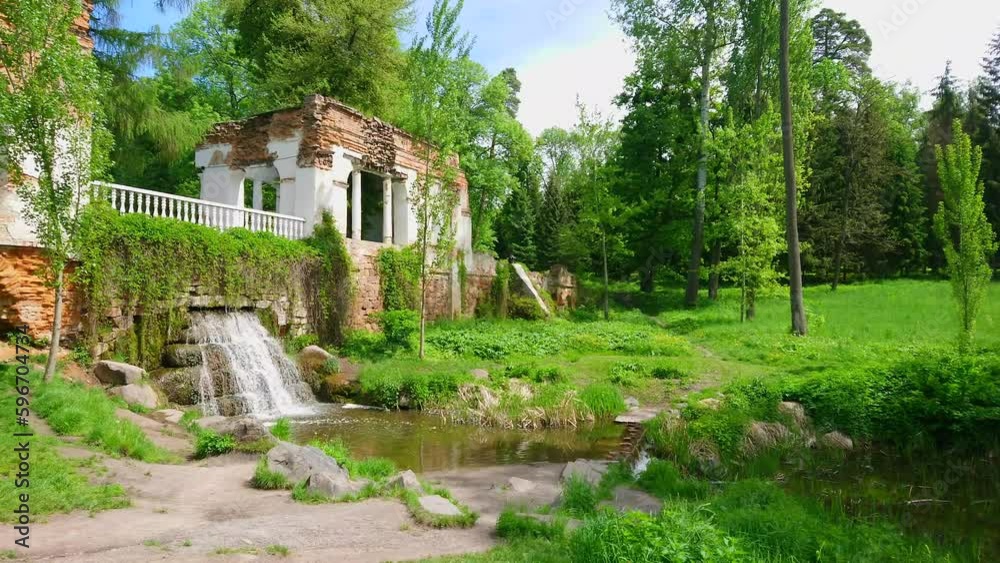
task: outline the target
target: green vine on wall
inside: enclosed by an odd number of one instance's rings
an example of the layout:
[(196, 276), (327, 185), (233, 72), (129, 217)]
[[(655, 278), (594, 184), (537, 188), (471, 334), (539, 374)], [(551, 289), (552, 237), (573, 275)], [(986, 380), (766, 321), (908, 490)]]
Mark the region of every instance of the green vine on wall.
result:
[(350, 321), (353, 303), (356, 293), (352, 277), (353, 263), (346, 248), (343, 237), (332, 216), (328, 211), (324, 211), (320, 223), (315, 228), (313, 234), (305, 243), (320, 257), (313, 265), (313, 273), (307, 277), (307, 290), (311, 297), (307, 300), (310, 322), (315, 329), (322, 343), (338, 345), (342, 344)]
[(420, 274), (420, 256), (410, 247), (399, 249), (388, 247), (380, 250), (377, 256), (377, 261), (380, 283), (380, 290), (384, 311), (416, 310), (419, 306)]
[(460, 290), (460, 310), (463, 315), (466, 309), (468, 282), (468, 269), (465, 258), (465, 251), (459, 250), (456, 257), (458, 264), (458, 274)]
[(493, 281), (492, 292), (496, 315), (500, 318), (507, 318), (510, 298), (510, 281), (512, 273), (512, 267), (509, 261), (505, 260), (499, 260), (496, 265), (496, 275)]

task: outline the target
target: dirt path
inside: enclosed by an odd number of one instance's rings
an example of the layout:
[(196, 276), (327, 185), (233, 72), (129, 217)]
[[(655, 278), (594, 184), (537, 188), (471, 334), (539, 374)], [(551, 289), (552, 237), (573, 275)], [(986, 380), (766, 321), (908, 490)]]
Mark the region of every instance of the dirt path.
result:
[[(154, 465), (128, 460), (104, 459), (108, 471), (100, 480), (122, 484), (129, 492), (134, 506), (92, 515), (83, 512), (49, 517), (48, 522), (33, 525), (29, 560), (89, 562), (182, 561), (373, 561), (400, 560), (483, 551), (495, 545), (494, 530), (496, 518), (508, 501), (520, 499), (503, 488), (510, 476), (519, 476), (539, 483), (524, 502), (550, 502), (555, 498), (561, 465), (551, 464), (511, 466), (441, 473), (425, 476), (450, 488), (457, 498), (483, 515), (475, 527), (465, 530), (436, 530), (415, 525), (403, 504), (393, 500), (376, 500), (347, 504), (305, 505), (293, 502), (288, 491), (267, 492), (250, 489), (246, 483), (253, 473), (256, 459), (251, 456), (230, 455), (204, 462), (182, 465)], [(283, 545), (291, 551), (288, 557), (269, 556), (264, 550), (271, 545)], [(1, 542), (13, 542), (12, 531), (4, 526)], [(235, 550), (228, 553), (217, 553), (221, 549)]]

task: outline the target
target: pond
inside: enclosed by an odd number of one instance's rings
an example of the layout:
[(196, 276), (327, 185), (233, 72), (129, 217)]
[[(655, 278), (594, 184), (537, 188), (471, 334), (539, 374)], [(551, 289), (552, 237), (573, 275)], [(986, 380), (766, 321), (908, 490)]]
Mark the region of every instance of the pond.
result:
[(1000, 460), (993, 454), (974, 456), (954, 454), (950, 452), (924, 453), (918, 456), (905, 456), (892, 451), (876, 449), (851, 453), (836, 462), (817, 459), (807, 461), (796, 468), (785, 467), (783, 477), (784, 487), (791, 492), (815, 498), (833, 510), (863, 518), (874, 515), (886, 517), (912, 534), (931, 538), (954, 549), (972, 561), (1000, 561)]
[(393, 460), (400, 468), (409, 469), (419, 473), (460, 468), (539, 462), (561, 463), (581, 458), (604, 459), (620, 447), (623, 427), (615, 424), (595, 424), (573, 429), (509, 430), (450, 424), (438, 416), (411, 411), (390, 411), (345, 408), (339, 405), (320, 405), (313, 415), (292, 418), (293, 440), (303, 443), (316, 439), (341, 439), (356, 458), (383, 457)]

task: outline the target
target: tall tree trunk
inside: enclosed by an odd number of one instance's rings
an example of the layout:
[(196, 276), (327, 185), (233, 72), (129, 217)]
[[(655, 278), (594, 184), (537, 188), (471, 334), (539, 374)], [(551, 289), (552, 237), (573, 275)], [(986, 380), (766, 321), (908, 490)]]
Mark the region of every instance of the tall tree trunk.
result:
[(789, 0), (780, 0), (780, 75), (784, 170), (786, 186), (786, 214), (791, 314), (793, 334), (805, 336), (808, 331), (803, 299), (802, 273), (797, 221), (797, 193), (794, 151), (794, 135), (790, 86), (789, 35)]
[(603, 267), (604, 297), (603, 301), (604, 317), (605, 321), (609, 320), (609, 285), (608, 262), (607, 255), (606, 232), (602, 231), (602, 245)]
[(709, 298), (713, 301), (717, 301), (719, 297), (720, 276), (718, 270), (721, 260), (721, 240), (717, 239), (712, 243), (711, 262), (711, 269), (709, 281)]
[(55, 287), (55, 294), (54, 317), (51, 335), (50, 349), (43, 378), (45, 382), (51, 381), (55, 375), (57, 364), (57, 357), (60, 349), (61, 327), (63, 313), (64, 275), (61, 268), (58, 272)]
[(707, 8), (701, 74), (699, 151), (692, 247), (688, 273), (688, 280), (685, 298), (685, 302), (688, 307), (697, 307), (700, 279), (701, 259), (704, 243), (705, 190), (707, 183), (707, 138), (709, 130), (709, 105), (711, 66), (715, 43), (714, 30), (714, 9), (710, 3)]

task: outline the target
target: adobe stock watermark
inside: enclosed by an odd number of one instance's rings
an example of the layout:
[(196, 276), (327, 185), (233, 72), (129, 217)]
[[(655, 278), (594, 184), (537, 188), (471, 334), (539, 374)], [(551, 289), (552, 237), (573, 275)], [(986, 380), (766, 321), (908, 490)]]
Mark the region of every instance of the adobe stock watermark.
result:
[(557, 4), (553, 8), (547, 9), (545, 15), (551, 29), (555, 30), (559, 26), (567, 22), (577, 11), (581, 5), (585, 4), (589, 0), (559, 0)]
[(879, 30), (883, 37), (887, 39), (897, 32), (909, 22), (911, 18), (917, 14), (923, 6), (934, 0), (900, 0), (892, 4), (888, 18), (884, 18), (879, 21)]

